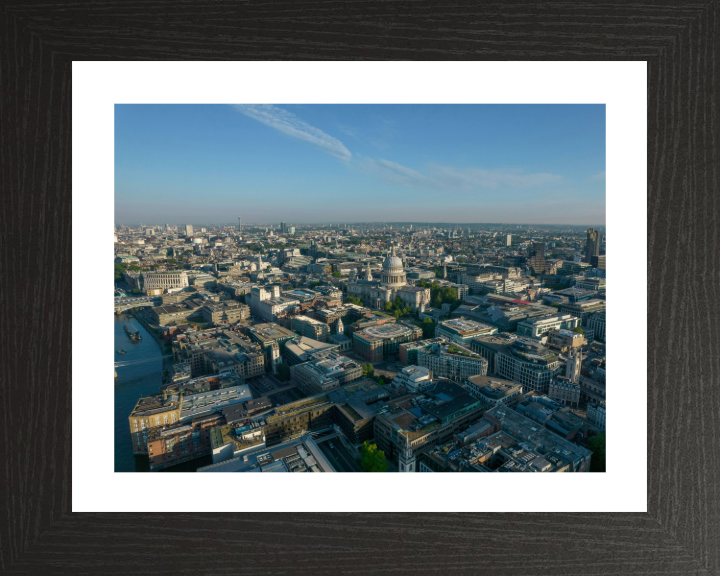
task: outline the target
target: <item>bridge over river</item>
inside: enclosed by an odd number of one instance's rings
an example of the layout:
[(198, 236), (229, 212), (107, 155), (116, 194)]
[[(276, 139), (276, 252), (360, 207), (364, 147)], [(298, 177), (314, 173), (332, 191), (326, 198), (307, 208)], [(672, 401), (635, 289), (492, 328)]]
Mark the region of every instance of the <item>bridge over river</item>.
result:
[(162, 304), (162, 297), (155, 297), (143, 296), (141, 297), (129, 297), (115, 298), (114, 303), (114, 310), (116, 314), (121, 314), (123, 311), (137, 307), (150, 306), (154, 307)]

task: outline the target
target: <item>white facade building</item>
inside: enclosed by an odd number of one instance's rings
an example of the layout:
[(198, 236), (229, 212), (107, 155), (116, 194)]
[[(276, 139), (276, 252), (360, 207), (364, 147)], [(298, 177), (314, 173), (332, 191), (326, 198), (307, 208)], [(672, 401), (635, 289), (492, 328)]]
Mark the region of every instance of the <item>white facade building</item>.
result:
[(589, 316), (587, 320), (587, 328), (594, 331), (594, 335), (595, 339), (605, 342), (606, 340), (606, 312), (604, 311), (597, 312)]
[(602, 430), (606, 430), (606, 402), (604, 400), (598, 404), (589, 404), (587, 408), (587, 417), (590, 422)]
[(142, 275), (143, 289), (146, 291), (161, 289), (166, 290), (174, 288), (183, 288), (189, 286), (187, 272), (144, 272)]
[(416, 393), (420, 392), (432, 384), (432, 371), (426, 367), (416, 366), (409, 366), (402, 369), (393, 379), (393, 386), (405, 386), (410, 393)]
[(523, 336), (539, 340), (543, 340), (546, 333), (551, 330), (573, 330), (578, 327), (580, 323), (580, 319), (570, 314), (558, 314), (556, 315), (530, 319), (519, 322), (517, 326), (517, 335)]

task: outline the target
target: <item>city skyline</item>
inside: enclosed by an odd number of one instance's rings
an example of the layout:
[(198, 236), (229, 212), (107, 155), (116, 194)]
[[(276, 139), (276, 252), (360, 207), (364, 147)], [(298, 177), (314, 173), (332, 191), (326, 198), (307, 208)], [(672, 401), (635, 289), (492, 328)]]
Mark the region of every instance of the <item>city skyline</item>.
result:
[[(455, 226), (472, 227), (495, 226), (500, 227), (505, 226), (528, 227), (566, 227), (584, 229), (588, 227), (586, 223), (576, 224), (551, 223), (487, 222), (438, 222), (416, 221), (383, 221), (379, 220), (369, 221), (335, 221), (323, 221), (311, 222), (295, 225), (305, 228), (316, 226), (347, 226), (388, 225), (396, 226), (417, 225), (425, 227), (450, 227)], [(158, 222), (145, 221), (129, 222), (116, 222), (115, 226), (137, 226), (142, 225), (163, 226), (167, 225), (176, 226), (195, 225), (215, 227), (224, 227), (228, 226), (237, 227), (238, 223), (231, 219), (225, 222), (199, 222), (190, 219), (171, 223), (166, 221)], [(284, 223), (294, 226), (293, 222), (280, 219), (275, 219), (270, 221), (258, 222), (242, 222), (242, 227), (273, 226), (277, 227)], [(598, 226), (605, 228), (604, 224)]]
[(455, 224), (495, 223), (513, 225), (605, 225), (605, 109), (603, 105), (291, 105), (273, 106), (187, 105), (117, 105), (116, 110), (116, 146), (115, 203), (116, 223), (167, 222), (230, 223), (229, 208), (236, 205), (247, 225), (284, 220), (299, 225), (323, 222), (343, 222), (350, 213), (354, 221), (376, 222), (380, 212), (390, 221), (413, 223), (442, 220)]

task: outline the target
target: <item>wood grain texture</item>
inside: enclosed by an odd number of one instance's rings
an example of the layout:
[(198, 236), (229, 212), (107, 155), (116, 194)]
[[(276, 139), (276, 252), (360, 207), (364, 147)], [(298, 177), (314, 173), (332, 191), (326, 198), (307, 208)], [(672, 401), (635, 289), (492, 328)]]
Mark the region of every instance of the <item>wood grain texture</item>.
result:
[[(0, 574), (39, 574), (361, 574), (372, 573), (566, 575), (720, 574), (720, 421), (720, 375), (718, 210), (720, 156), (718, 22), (717, 2), (428, 2), (278, 1), (98, 0), (85, 2), (6, 2), (0, 6), (0, 187), (5, 201), (0, 223), (3, 272), (0, 276), (0, 296), (7, 308), (0, 318), (1, 356), (0, 415)], [(649, 73), (648, 112), (648, 217), (649, 229), (648, 396), (649, 514), (71, 514), (71, 131), (71, 60), (261, 60), (265, 59), (374, 60), (647, 60)]]

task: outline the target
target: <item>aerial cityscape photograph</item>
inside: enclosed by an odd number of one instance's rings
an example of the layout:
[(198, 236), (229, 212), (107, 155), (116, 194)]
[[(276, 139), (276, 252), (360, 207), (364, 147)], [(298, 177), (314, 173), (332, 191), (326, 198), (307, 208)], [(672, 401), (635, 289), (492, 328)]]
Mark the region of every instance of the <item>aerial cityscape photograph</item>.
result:
[(114, 472), (605, 472), (606, 420), (606, 116), (605, 105), (427, 105), (305, 104), (151, 105), (115, 105), (114, 292)]

